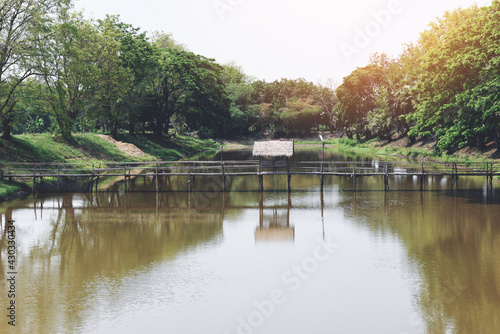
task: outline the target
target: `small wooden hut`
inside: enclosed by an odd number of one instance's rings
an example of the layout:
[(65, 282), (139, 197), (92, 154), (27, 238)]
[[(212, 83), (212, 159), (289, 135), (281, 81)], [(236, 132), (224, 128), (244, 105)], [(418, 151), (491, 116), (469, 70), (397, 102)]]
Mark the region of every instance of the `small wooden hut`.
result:
[(290, 165), (289, 160), (294, 154), (294, 140), (273, 140), (271, 141), (259, 141), (254, 143), (253, 152), (253, 156), (259, 157), (259, 190), (263, 192), (263, 186), (262, 173), (265, 168), (272, 168), (275, 173), (276, 168), (286, 168), (288, 176), (288, 188), (290, 192)]
[[(258, 157), (260, 162), (260, 167), (285, 167), (289, 165), (289, 158), (293, 156), (294, 152), (294, 141), (286, 140), (275, 140), (273, 141), (259, 141), (254, 143), (253, 152), (253, 156)], [(278, 160), (275, 158), (285, 158), (282, 160)]]

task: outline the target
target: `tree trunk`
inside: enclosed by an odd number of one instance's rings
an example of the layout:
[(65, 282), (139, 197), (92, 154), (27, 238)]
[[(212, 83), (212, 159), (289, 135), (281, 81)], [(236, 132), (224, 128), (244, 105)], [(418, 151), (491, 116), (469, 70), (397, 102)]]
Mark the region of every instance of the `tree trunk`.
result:
[(7, 121), (2, 118), (3, 132), (1, 138), (5, 140), (10, 141), (11, 139), (11, 124), (10, 120)]
[(162, 124), (152, 124), (153, 126), (153, 134), (155, 139), (161, 139), (162, 137), (163, 130), (162, 128)]
[(0, 118), (1, 121), (3, 126), (3, 132), (1, 138), (5, 140), (10, 141), (11, 139), (11, 124), (13, 120), (13, 114), (12, 109), (13, 111), (13, 105), (7, 112), (3, 113), (1, 113)]
[(56, 115), (56, 119), (58, 123), (61, 134), (64, 140), (68, 143), (72, 145), (76, 143), (76, 142), (72, 136), (71, 131), (74, 122), (72, 121), (70, 117), (61, 116), (57, 114)]
[(134, 136), (135, 134), (135, 125), (131, 120), (128, 127), (129, 133), (130, 135)]
[(111, 134), (111, 136), (115, 139), (117, 138), (118, 134), (118, 121), (115, 120), (112, 125)]

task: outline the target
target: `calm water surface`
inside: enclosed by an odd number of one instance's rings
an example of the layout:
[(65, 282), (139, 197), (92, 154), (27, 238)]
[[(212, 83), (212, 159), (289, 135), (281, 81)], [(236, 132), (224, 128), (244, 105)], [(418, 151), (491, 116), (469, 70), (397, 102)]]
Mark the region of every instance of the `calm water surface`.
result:
[[(326, 177), (323, 196), (319, 191), (319, 178), (293, 176), (291, 194), (281, 191), (257, 193), (257, 178), (235, 178), (229, 181), (232, 192), (224, 194), (219, 192), (193, 193), (177, 192), (156, 194), (150, 191), (153, 180), (137, 178), (131, 188), (136, 192), (124, 193), (120, 182), (102, 185), (110, 191), (93, 194), (71, 194), (22, 200), (0, 204), (2, 222), (1, 257), (1, 279), (5, 282), (8, 277), (6, 220), (14, 219), (17, 233), (16, 327), (7, 326), (6, 310), (0, 324), (0, 333), (176, 333), (243, 334), (366, 333), (396, 334), (419, 333), (496, 333), (500, 327), (500, 196), (498, 189), (488, 192), (483, 178), (461, 178), (459, 191), (450, 192), (451, 180), (444, 178), (429, 180), (428, 190), (420, 193), (418, 180), (411, 178), (391, 178), (391, 192), (383, 192), (383, 179), (369, 178), (358, 180), (358, 193), (351, 192), (352, 179)], [(265, 189), (286, 189), (286, 178), (265, 179)], [(163, 182), (162, 189), (183, 189), (187, 180), (181, 178)], [(197, 180), (199, 189), (217, 190), (217, 180)], [(299, 152), (297, 159), (317, 159), (318, 152)], [(327, 159), (361, 159), (332, 152), (327, 152)], [(7, 308), (7, 287), (3, 283), (0, 301)], [(237, 152), (224, 157), (248, 158), (248, 152)]]

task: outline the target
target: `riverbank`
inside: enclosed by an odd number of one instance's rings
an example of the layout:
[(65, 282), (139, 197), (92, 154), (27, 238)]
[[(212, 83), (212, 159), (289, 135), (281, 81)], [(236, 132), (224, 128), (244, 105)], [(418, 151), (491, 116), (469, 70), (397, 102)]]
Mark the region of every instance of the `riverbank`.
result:
[[(170, 161), (178, 160), (202, 151), (216, 151), (220, 149), (220, 144), (212, 140), (202, 140), (189, 136), (173, 136), (159, 141), (140, 136), (119, 135), (116, 140), (107, 135), (89, 134), (75, 134), (76, 144), (72, 146), (63, 141), (61, 137), (47, 134), (14, 136), (11, 141), (0, 140), (0, 164), (11, 162), (68, 162), (72, 163), (89, 162), (130, 162), (153, 161), (159, 160)], [(388, 156), (397, 158), (443, 162), (454, 162), (464, 164), (479, 162), (489, 162), (500, 163), (500, 155), (491, 143), (482, 153), (478, 150), (464, 150), (451, 154), (436, 154), (433, 148), (435, 143), (431, 141), (417, 140), (411, 143), (408, 138), (402, 138), (390, 141), (378, 140), (372, 140), (363, 142), (351, 139), (335, 137), (328, 133), (324, 133), (325, 146), (357, 153), (376, 156)], [(2, 180), (0, 184), (0, 202), (29, 194), (30, 185), (17, 182)], [(251, 148), (255, 140), (247, 138), (236, 140), (224, 140), (224, 149), (234, 149)], [(320, 147), (321, 143), (318, 134), (311, 134), (310, 139), (296, 138), (294, 143), (298, 147)]]
[[(500, 153), (494, 146), (492, 142), (482, 151), (475, 149), (464, 149), (451, 154), (445, 153), (439, 154), (434, 150), (435, 142), (430, 140), (416, 140), (412, 142), (406, 137), (397, 139), (390, 141), (386, 140), (374, 139), (367, 141), (359, 141), (354, 139), (338, 138), (323, 135), (325, 138), (325, 147), (335, 147), (339, 149), (349, 150), (357, 153), (361, 153), (379, 156), (388, 156), (407, 159), (452, 163), (458, 163), (465, 164), (477, 162), (487, 162), (500, 163)], [(295, 146), (316, 145), (321, 146), (321, 141), (317, 139), (310, 140), (296, 139)]]
[[(69, 145), (61, 137), (48, 134), (37, 134), (33, 135), (14, 135), (11, 141), (0, 140), (0, 165), (10, 162), (56, 162), (67, 163), (130, 162), (153, 161), (159, 160), (168, 161), (178, 160), (202, 151), (212, 150), (217, 151), (221, 145), (211, 140), (203, 140), (188, 136), (174, 136), (160, 140), (153, 140), (148, 138), (125, 135), (120, 135), (116, 140), (106, 135), (88, 134), (74, 134), (76, 145)], [(24, 196), (30, 193), (31, 185), (5, 180), (0, 180), (0, 202)]]

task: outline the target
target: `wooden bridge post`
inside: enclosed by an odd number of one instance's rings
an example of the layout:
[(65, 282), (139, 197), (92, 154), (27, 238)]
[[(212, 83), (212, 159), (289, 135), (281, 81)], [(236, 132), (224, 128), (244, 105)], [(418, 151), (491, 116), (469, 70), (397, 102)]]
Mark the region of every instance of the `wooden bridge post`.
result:
[(291, 181), (290, 166), (290, 162), (288, 157), (286, 157), (287, 171), (287, 179), (288, 193), (291, 193)]
[(353, 190), (355, 193), (357, 189), (355, 188), (357, 188), (356, 185), (356, 170), (355, 163), (353, 163)]
[(492, 164), (487, 163), (486, 169), (487, 179), (487, 188), (489, 188), (493, 189), (493, 182), (494, 170), (493, 165), (495, 164), (491, 163)]
[(191, 167), (188, 167), (188, 192), (191, 192), (192, 191), (191, 186)]
[(223, 184), (222, 186), (223, 192), (226, 192), (226, 182), (225, 167), (225, 163), (221, 161), (222, 176), (222, 180)]
[(125, 164), (124, 169), (124, 180), (125, 192), (127, 192), (127, 167)]
[(421, 165), (421, 169), (420, 186), (420, 191), (424, 191), (425, 189), (425, 176), (424, 163), (423, 161)]
[(57, 169), (57, 189), (59, 193), (60, 191), (60, 166), (58, 163), (57, 167), (58, 171)]
[(455, 164), (453, 164), (452, 167), (451, 185), (451, 190), (455, 189), (454, 188), (455, 182)]
[[(197, 175), (192, 175), (192, 188), (193, 192), (196, 192), (196, 180), (195, 176)], [(195, 161), (193, 165), (194, 171), (195, 173), (196, 171), (196, 163)]]
[(262, 165), (262, 157), (259, 157), (259, 166), (258, 170), (259, 186), (259, 192), (263, 192), (264, 191), (263, 184)]
[(494, 169), (494, 165), (495, 164), (491, 163), (491, 168), (490, 183), (491, 188), (493, 189), (493, 185)]
[[(323, 192), (324, 186), (324, 162), (322, 159), (321, 164), (321, 169), (320, 184), (321, 192)], [(324, 149), (324, 144), (323, 147)]]
[(98, 188), (98, 184), (100, 175), (101, 163), (99, 163), (97, 174), (95, 186), (95, 192), (97, 192)]
[(36, 175), (36, 164), (35, 167), (33, 170), (33, 180), (32, 191), (32, 195), (36, 194), (35, 193)]
[(488, 161), (486, 164), (486, 174), (487, 188), (489, 188), (490, 184), (490, 169)]
[(158, 171), (158, 163), (156, 163), (155, 176), (156, 188), (156, 192), (159, 192), (159, 186)]
[(92, 167), (92, 174), (89, 182), (86, 189), (86, 192), (88, 192), (92, 193), (94, 179), (95, 171), (95, 165), (93, 162)]
[(452, 169), (452, 179), (451, 190), (458, 190), (458, 177), (459, 179), (458, 172), (458, 168), (456, 163), (454, 163)]
[(386, 162), (385, 167), (384, 184), (384, 188), (386, 192), (389, 191), (389, 182), (388, 167)]

